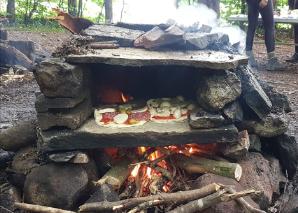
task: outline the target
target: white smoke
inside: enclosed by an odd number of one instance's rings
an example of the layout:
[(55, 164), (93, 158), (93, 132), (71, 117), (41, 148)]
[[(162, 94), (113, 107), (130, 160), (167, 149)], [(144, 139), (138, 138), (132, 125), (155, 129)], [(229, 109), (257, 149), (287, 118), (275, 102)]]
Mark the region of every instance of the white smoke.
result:
[(219, 32), (224, 33), (229, 35), (230, 42), (231, 44), (240, 43), (239, 47), (241, 52), (244, 48), (245, 44), (245, 32), (241, 30), (238, 26), (233, 26), (222, 20), (219, 20), (215, 11), (209, 8), (203, 4), (198, 4), (190, 6), (188, 5), (183, 5), (176, 8), (175, 0), (117, 0), (113, 1), (114, 5), (113, 18), (113, 23), (120, 22), (139, 24), (154, 24), (169, 23), (169, 21), (177, 23), (178, 26), (182, 26), (187, 27), (192, 26), (196, 23), (199, 23), (199, 27), (203, 24), (208, 25), (212, 27), (212, 32)]

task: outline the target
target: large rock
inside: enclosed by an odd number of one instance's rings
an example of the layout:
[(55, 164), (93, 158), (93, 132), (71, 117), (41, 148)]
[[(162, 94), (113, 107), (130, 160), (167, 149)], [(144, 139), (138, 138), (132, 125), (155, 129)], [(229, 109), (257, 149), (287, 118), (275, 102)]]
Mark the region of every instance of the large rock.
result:
[(0, 147), (6, 150), (18, 150), (19, 148), (35, 144), (37, 136), (36, 131), (36, 121), (34, 120), (30, 120), (28, 121), (23, 121), (18, 123), (12, 127), (4, 130), (0, 131)]
[(260, 196), (252, 198), (259, 204), (262, 209), (266, 209), (272, 200), (273, 193), (279, 194), (279, 183), (287, 180), (283, 175), (278, 160), (270, 157), (270, 161), (266, 159), (259, 153), (249, 153), (246, 158), (243, 159), (238, 162), (241, 166), (243, 171), (242, 176), (239, 182), (244, 188), (251, 188), (265, 192)]
[(84, 70), (79, 66), (69, 64), (58, 59), (49, 59), (42, 62), (36, 67), (35, 74), (36, 80), (45, 96), (50, 97), (75, 97), (83, 90), (84, 84), (84, 72), (88, 71)]
[(243, 111), (241, 106), (238, 101), (236, 101), (232, 103), (227, 105), (223, 110), (223, 113), (226, 118), (233, 122), (241, 122), (243, 119)]
[(27, 147), (18, 151), (15, 156), (12, 162), (11, 166), (14, 172), (18, 174), (27, 174), (34, 168), (39, 166), (38, 160), (38, 156), (37, 149), (32, 147)]
[(296, 139), (294, 136), (290, 136), (286, 134), (285, 134), (269, 140), (269, 145), (274, 147), (275, 151), (275, 153), (278, 158), (279, 159), (284, 171), (288, 173), (288, 175), (291, 180), (297, 171), (298, 165), (298, 144)]
[(51, 128), (52, 127), (66, 127), (70, 129), (76, 129), (80, 127), (87, 119), (90, 115), (91, 115), (92, 111), (91, 101), (88, 99), (83, 102), (74, 108), (72, 109), (68, 109), (62, 112), (46, 112), (38, 113), (37, 115), (39, 127), (43, 130), (46, 130)]
[(94, 192), (91, 196), (86, 202), (87, 203), (99, 202), (106, 201), (112, 202), (115, 201), (120, 201), (118, 193), (116, 192), (115, 191), (110, 185), (106, 184), (102, 184), (102, 185), (96, 187), (96, 188)]
[(221, 126), (227, 123), (223, 116), (219, 114), (208, 113), (202, 109), (197, 109), (191, 113), (189, 119), (189, 123), (192, 128), (198, 129), (202, 129), (213, 128)]
[[(89, 189), (89, 184), (91, 180), (95, 179), (89, 175), (87, 170), (81, 165), (69, 164), (49, 164), (33, 169), (32, 171), (27, 177), (24, 188), (24, 196), (25, 202), (41, 205), (48, 206), (65, 209), (71, 209), (76, 206), (78, 201)], [(95, 167), (92, 168), (96, 171)]]
[(189, 43), (195, 47), (195, 49), (201, 50), (205, 49), (210, 45), (214, 44), (219, 38), (219, 34), (215, 33), (186, 33), (184, 37), (185, 41)]
[[(194, 185), (195, 188), (200, 188), (212, 183), (219, 183), (219, 184), (235, 186), (235, 190), (237, 191), (241, 191), (247, 189), (242, 186), (236, 181), (232, 179), (212, 174), (205, 174), (198, 178), (193, 185)], [(235, 201), (232, 201), (228, 202), (223, 202), (216, 205), (202, 212), (207, 213), (215, 213), (213, 212), (220, 213), (243, 213), (246, 211)], [(258, 204), (257, 204), (249, 197), (244, 197), (245, 200), (251, 205), (256, 208), (259, 208)]]
[(1, 185), (0, 198), (0, 212), (3, 213), (9, 213), (13, 212), (16, 213), (20, 213), (24, 211), (22, 211), (17, 209), (14, 205), (15, 202), (22, 202), (22, 201), (20, 193), (17, 188), (8, 183), (3, 183), (5, 184)]
[(271, 113), (287, 113), (292, 111), (291, 106), (290, 108), (290, 103), (287, 96), (281, 93), (280, 93), (274, 88), (264, 81), (260, 81), (260, 84), (267, 95), (272, 103)]
[(284, 114), (274, 114), (270, 113), (270, 114), (263, 119), (264, 120), (256, 121), (252, 120), (248, 121), (243, 121), (241, 125), (252, 132), (262, 137), (264, 137), (268, 138), (278, 136), (284, 134), (288, 129), (289, 121), (286, 115)]
[(256, 78), (251, 72), (248, 67), (249, 66), (242, 66), (236, 70), (236, 72), (238, 76), (241, 80), (242, 86), (242, 96), (245, 102), (256, 114), (260, 119), (264, 119), (270, 112), (272, 105), (272, 104), (269, 98), (264, 91)]
[(198, 83), (197, 96), (198, 103), (207, 111), (218, 111), (222, 109), (227, 104), (232, 102), (237, 99), (240, 95), (242, 90), (241, 89), (241, 83), (237, 76), (234, 73), (227, 71), (224, 72), (203, 76)]

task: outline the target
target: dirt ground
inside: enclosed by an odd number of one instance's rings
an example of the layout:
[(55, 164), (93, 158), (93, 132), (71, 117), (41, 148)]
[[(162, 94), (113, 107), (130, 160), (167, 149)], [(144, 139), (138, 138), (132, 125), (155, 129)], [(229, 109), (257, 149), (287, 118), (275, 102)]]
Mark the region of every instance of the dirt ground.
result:
[[(37, 115), (34, 109), (35, 93), (39, 91), (38, 85), (37, 85), (32, 73), (26, 73), (24, 77), (20, 76), (20, 78), (13, 76), (0, 76), (0, 129), (12, 125), (15, 121), (29, 119)], [(255, 72), (259, 78), (265, 80), (279, 91), (285, 94), (289, 97), (293, 111), (289, 113), (291, 125), (288, 132), (292, 135), (298, 136), (298, 124), (297, 120), (298, 110), (298, 64), (294, 64), (286, 63), (287, 67), (286, 71), (271, 72), (265, 71), (264, 66), (259, 70)], [(60, 46), (62, 42), (70, 36), (70, 34), (65, 32), (57, 33), (49, 33), (25, 32), (9, 31), (9, 39), (14, 40), (31, 40), (35, 42), (38, 50), (44, 50), (50, 53), (55, 50), (56, 47)], [(291, 56), (294, 50), (293, 46), (281, 45), (277, 45), (276, 50), (278, 56), (281, 61), (285, 63), (284, 61)], [(255, 49), (256, 57), (263, 66), (266, 61), (266, 50), (264, 44), (256, 44)]]

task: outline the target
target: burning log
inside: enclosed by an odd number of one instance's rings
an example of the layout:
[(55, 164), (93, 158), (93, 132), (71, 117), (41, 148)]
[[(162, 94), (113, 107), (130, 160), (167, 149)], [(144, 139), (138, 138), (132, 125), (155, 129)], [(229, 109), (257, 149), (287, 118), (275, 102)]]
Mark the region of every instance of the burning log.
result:
[(231, 163), (223, 161), (217, 161), (208, 159), (201, 157), (191, 156), (189, 157), (185, 155), (181, 154), (176, 154), (171, 157), (179, 168), (186, 170), (189, 173), (211, 173), (226, 177), (229, 177), (235, 179), (239, 181), (242, 175), (242, 168), (239, 164), (235, 163)]
[(49, 207), (37, 205), (30, 204), (24, 203), (15, 203), (15, 207), (17, 207), (17, 208), (32, 212), (43, 213), (74, 213), (76, 212), (65, 210), (64, 210), (56, 208)]
[(126, 180), (130, 173), (129, 165), (132, 163), (127, 159), (123, 159), (115, 165), (101, 178), (97, 181), (96, 180), (95, 185), (99, 185), (108, 184), (112, 186), (115, 190), (119, 190), (122, 185)]
[[(147, 203), (151, 202), (152, 205), (171, 204), (173, 203), (178, 204), (202, 198), (220, 190), (221, 186), (215, 183), (213, 183), (202, 188), (188, 191), (184, 191), (173, 193), (161, 193), (156, 195), (144, 197), (134, 198), (119, 201), (115, 202), (101, 202), (85, 204), (81, 206), (79, 212), (101, 212), (116, 211), (120, 212), (125, 210), (134, 208), (140, 205), (146, 205), (143, 203)], [(157, 203), (157, 200), (162, 201)]]
[(181, 213), (179, 212), (188, 213), (193, 213), (201, 211), (206, 209), (221, 202), (228, 202), (232, 200), (236, 199), (253, 194), (257, 194), (261, 193), (259, 191), (251, 190), (247, 190), (230, 194), (231, 193), (226, 193), (229, 191), (228, 188), (223, 189), (203, 198), (190, 202), (173, 210), (168, 212), (169, 213)]

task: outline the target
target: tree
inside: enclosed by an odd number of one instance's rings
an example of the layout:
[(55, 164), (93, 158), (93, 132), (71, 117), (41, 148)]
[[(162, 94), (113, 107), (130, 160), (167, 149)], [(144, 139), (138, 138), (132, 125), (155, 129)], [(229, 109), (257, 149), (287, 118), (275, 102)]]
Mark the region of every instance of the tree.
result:
[(198, 4), (199, 3), (205, 4), (208, 8), (213, 9), (217, 14), (219, 18), (220, 15), (220, 4), (219, 0), (198, 0)]
[(77, 16), (77, 0), (68, 0), (68, 13), (73, 16)]
[(78, 6), (78, 10), (77, 15), (78, 17), (82, 17), (83, 13), (83, 2), (82, 1), (84, 0), (79, 0)]
[(8, 0), (7, 5), (7, 16), (9, 20), (10, 23), (14, 23), (15, 21), (15, 0)]
[(106, 0), (104, 1), (105, 7), (105, 22), (109, 24), (110, 23), (112, 23), (113, 15), (113, 13), (112, 0)]

